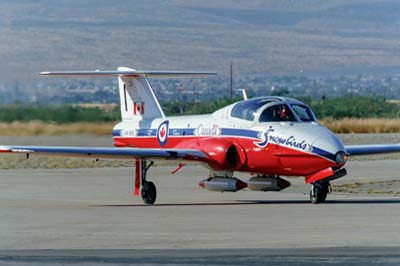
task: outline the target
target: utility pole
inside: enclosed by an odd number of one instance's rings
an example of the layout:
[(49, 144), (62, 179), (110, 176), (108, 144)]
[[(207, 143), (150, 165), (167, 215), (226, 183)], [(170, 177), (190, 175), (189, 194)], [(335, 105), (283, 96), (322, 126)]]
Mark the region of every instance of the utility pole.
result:
[(15, 87), (14, 91), (15, 95), (14, 100), (14, 104), (18, 104), (19, 102), (19, 84), (17, 80), (15, 83)]
[(230, 67), (230, 98), (232, 102), (233, 99), (233, 63), (231, 60)]

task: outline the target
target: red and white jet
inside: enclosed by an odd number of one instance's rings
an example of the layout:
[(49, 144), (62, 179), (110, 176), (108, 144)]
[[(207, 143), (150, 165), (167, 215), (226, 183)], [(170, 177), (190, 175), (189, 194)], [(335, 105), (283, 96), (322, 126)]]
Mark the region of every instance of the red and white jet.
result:
[[(345, 165), (348, 156), (394, 152), (400, 152), (400, 144), (374, 145), (358, 145), (344, 146), (332, 132), (318, 123), (311, 109), (303, 103), (293, 99), (281, 97), (261, 97), (243, 100), (220, 109), (210, 114), (167, 117), (163, 111), (148, 80), (147, 76), (186, 75), (197, 75), (216, 74), (207, 72), (140, 71), (129, 68), (121, 67), (116, 71), (103, 71), (41, 72), (40, 75), (113, 76), (118, 77), (122, 121), (115, 126), (112, 132), (115, 147), (92, 147), (6, 146), (0, 146), (0, 152), (33, 154), (132, 159), (136, 161), (134, 194), (138, 195), (141, 187), (141, 197), (146, 204), (154, 204), (156, 197), (156, 188), (153, 182), (147, 180), (147, 172), (155, 160), (163, 159), (197, 161), (210, 169), (209, 177), (198, 184), (209, 191), (236, 191), (246, 188), (257, 191), (279, 191), (291, 185), (280, 176), (304, 176), (306, 184), (311, 184), (310, 198), (313, 203), (324, 202), (329, 191), (331, 181), (346, 175)], [(233, 176), (235, 171), (252, 173), (253, 177), (245, 182)], [(178, 170), (183, 164), (179, 163)]]

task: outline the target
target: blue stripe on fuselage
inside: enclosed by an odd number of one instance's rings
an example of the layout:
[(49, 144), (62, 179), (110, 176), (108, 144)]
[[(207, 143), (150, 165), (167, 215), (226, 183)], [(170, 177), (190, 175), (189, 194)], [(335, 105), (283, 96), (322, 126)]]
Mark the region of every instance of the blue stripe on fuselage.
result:
[(112, 130), (112, 135), (113, 137), (117, 136), (121, 136), (121, 134), (122, 130), (118, 129), (114, 130)]
[(257, 139), (259, 139), (259, 133), (258, 131), (242, 129), (226, 128), (221, 128), (221, 135), (228, 136), (232, 136), (247, 137)]
[(336, 158), (335, 154), (333, 154), (329, 152), (322, 149), (318, 148), (314, 146), (313, 145), (312, 153), (316, 154), (320, 156), (328, 159), (332, 161), (336, 161)]
[[(246, 137), (250, 138), (259, 139), (259, 133), (258, 131), (242, 129), (224, 128), (220, 128), (221, 132), (220, 136), (229, 136)], [(195, 128), (170, 128), (168, 132), (169, 136), (196, 136), (195, 133)], [(136, 135), (137, 136), (156, 136), (157, 132), (157, 129), (154, 129), (149, 128), (145, 129), (138, 129)], [(113, 136), (121, 136), (121, 130), (113, 130)], [(198, 136), (202, 136), (204, 135), (200, 135)]]
[(138, 129), (137, 132), (137, 136), (156, 136), (157, 130), (158, 129), (153, 129), (147, 128), (149, 129)]

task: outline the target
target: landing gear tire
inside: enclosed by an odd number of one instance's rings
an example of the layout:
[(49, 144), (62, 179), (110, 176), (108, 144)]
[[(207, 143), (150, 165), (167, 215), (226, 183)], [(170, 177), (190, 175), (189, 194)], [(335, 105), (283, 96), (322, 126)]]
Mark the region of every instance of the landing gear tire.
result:
[(149, 205), (153, 205), (155, 203), (157, 194), (156, 189), (156, 187), (154, 183), (150, 181), (147, 181), (142, 184), (141, 195), (142, 198), (145, 204)]
[(324, 182), (326, 183), (317, 183), (313, 184), (312, 188), (310, 192), (310, 199), (313, 204), (317, 204), (325, 202), (327, 195), (329, 192), (330, 185), (329, 182)]

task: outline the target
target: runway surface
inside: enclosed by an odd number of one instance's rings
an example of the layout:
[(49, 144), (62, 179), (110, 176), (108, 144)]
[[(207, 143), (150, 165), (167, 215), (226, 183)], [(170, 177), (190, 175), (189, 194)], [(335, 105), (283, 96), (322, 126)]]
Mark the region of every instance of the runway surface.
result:
[[(309, 186), (305, 185), (303, 179), (290, 179), (293, 186), (282, 193), (241, 191), (236, 193), (220, 193), (204, 191), (196, 184), (209, 173), (205, 168), (189, 165), (174, 175), (169, 174), (175, 167), (154, 167), (149, 171), (150, 179), (156, 183), (158, 190), (157, 206), (144, 206), (140, 198), (132, 198), (133, 168), (55, 169), (21, 169), (0, 171), (0, 259), (2, 265), (16, 265), (48, 262), (60, 260), (64, 263), (72, 263), (117, 265), (124, 264), (123, 257), (131, 263), (157, 265), (161, 261), (176, 264), (189, 264), (191, 258), (198, 258), (193, 263), (218, 265), (239, 264), (245, 253), (258, 252), (251, 257), (255, 265), (269, 259), (273, 265), (299, 265), (322, 262), (327, 263), (345, 260), (346, 265), (369, 265), (364, 261), (375, 261), (374, 265), (400, 265), (400, 197), (392, 194), (379, 195), (336, 193), (328, 196), (327, 204), (311, 205), (308, 199)], [(349, 175), (337, 181), (338, 184), (365, 181), (400, 179), (399, 161), (393, 160), (348, 162)], [(156, 249), (151, 256), (140, 257), (144, 252), (125, 251), (125, 256), (108, 257), (109, 249), (119, 252), (128, 249)], [(205, 251), (216, 253), (215, 249), (226, 252), (220, 258), (201, 261)], [(176, 261), (174, 256), (163, 257), (169, 249), (180, 250), (185, 259)], [(57, 250), (53, 257), (48, 257), (44, 250)], [(140, 258), (126, 256), (130, 253), (138, 254)], [(96, 261), (102, 253), (106, 259)], [(36, 252), (36, 261), (29, 252)], [(276, 260), (282, 257), (282, 253), (286, 254), (286, 259)], [(77, 252), (74, 258), (69, 251)], [(70, 260), (62, 261), (66, 255)], [(341, 255), (350, 252), (346, 258)]]
[(394, 248), (353, 248), (347, 248), (325, 249), (321, 248), (307, 249), (191, 249), (143, 250), (77, 250), (13, 251), (6, 251), (0, 252), (0, 261), (1, 265), (11, 266), (18, 265), (85, 265), (128, 265), (290, 265), (296, 266), (331, 265), (349, 265), (353, 266), (386, 265), (399, 265), (400, 261), (399, 250)]

